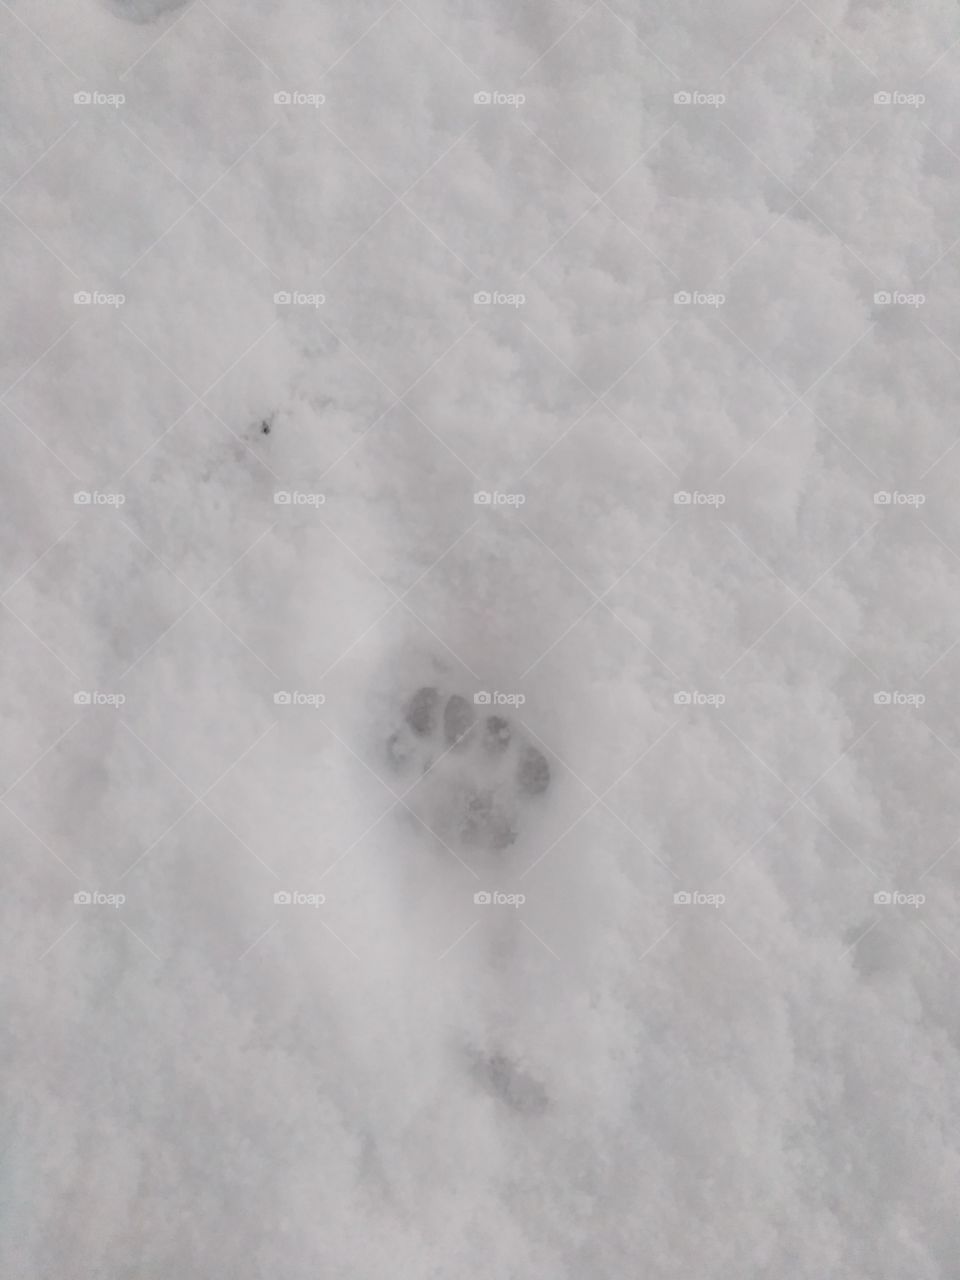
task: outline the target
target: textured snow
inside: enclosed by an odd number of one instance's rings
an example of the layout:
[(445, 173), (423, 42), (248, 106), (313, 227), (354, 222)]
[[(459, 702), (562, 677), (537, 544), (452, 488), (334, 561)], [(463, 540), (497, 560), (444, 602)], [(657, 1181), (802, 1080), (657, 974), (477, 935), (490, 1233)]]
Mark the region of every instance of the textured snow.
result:
[[(956, 213), (960, 192), (960, 23), (954, 5), (740, 0), (731, 6), (609, 0), (356, 0), (351, 5), (151, 0), (0, 5), (0, 246), (6, 322), (0, 356), (4, 448), (0, 790), (5, 1091), (0, 1271), (8, 1277), (409, 1278), (952, 1280), (957, 1274), (958, 930), (960, 539), (955, 411), (960, 383)], [(444, 800), (404, 798), (385, 751), (414, 689), (432, 681), (458, 692), (523, 694), (511, 721), (550, 758), (551, 786), (508, 851), (452, 850), (422, 825)], [(477, 891), (524, 896), (522, 904), (474, 903)], [(475, 304), (478, 291), (526, 299)], [(278, 891), (325, 900), (275, 903)]]

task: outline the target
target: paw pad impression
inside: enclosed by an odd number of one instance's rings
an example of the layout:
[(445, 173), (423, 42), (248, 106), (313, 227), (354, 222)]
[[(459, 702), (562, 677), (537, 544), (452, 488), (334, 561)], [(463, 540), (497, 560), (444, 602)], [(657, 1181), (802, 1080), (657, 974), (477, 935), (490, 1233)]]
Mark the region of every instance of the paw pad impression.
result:
[(479, 716), (473, 704), (455, 691), (444, 696), (435, 686), (422, 686), (409, 699), (403, 712), (403, 725), (387, 742), (388, 757), (396, 770), (407, 773), (418, 771), (424, 775), (424, 796), (431, 811), (425, 821), (446, 840), (453, 836), (468, 846), (502, 849), (515, 842), (522, 806), (548, 789), (551, 778), (549, 763), (543, 753), (528, 741), (508, 718), (498, 713)]

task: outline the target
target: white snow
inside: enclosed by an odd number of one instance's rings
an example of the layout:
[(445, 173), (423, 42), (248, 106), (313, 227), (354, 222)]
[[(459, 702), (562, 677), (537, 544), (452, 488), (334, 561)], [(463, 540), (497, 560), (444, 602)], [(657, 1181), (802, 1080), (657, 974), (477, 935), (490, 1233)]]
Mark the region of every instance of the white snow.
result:
[[(0, 591), (5, 1089), (0, 1271), (10, 1277), (410, 1278), (951, 1280), (957, 1273), (958, 969), (960, 561), (955, 410), (960, 383), (958, 20), (955, 6), (739, 0), (732, 7), (597, 0), (359, 0), (351, 5), (153, 0), (0, 4), (0, 259), (4, 284), (0, 401), (6, 456)], [(383, 751), (412, 691), (429, 683), (525, 696), (516, 717), (551, 759), (551, 790), (499, 861), (443, 849), (413, 818)], [(474, 904), (478, 891), (525, 896), (522, 905)], [(323, 896), (322, 903), (275, 904), (276, 892)]]

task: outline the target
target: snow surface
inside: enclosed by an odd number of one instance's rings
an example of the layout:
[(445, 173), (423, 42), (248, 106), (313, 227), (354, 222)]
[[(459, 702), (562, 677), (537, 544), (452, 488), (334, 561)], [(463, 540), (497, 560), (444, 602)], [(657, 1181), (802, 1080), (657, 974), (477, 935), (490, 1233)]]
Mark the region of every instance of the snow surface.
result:
[[(348, 5), (212, 0), (13, 0), (0, 6), (0, 225), (6, 323), (0, 357), (5, 455), (1, 786), (4, 1091), (1, 1275), (31, 1279), (303, 1278), (951, 1280), (958, 1276), (958, 972), (960, 516), (958, 512), (960, 23), (955, 4), (657, 0), (356, 0)], [(413, 689), (428, 683), (524, 695), (516, 717), (551, 759), (552, 787), (496, 862), (445, 848), (414, 818), (383, 751)], [(482, 290), (526, 295), (523, 305), (473, 303)], [(480, 891), (525, 895), (522, 905), (474, 904)], [(674, 302), (679, 291), (726, 295), (723, 305)], [(77, 292), (125, 295), (122, 305), (74, 303)], [(281, 891), (325, 896), (322, 905), (274, 903)], [(478, 490), (523, 496), (523, 503), (475, 504)], [(322, 305), (274, 302), (280, 292), (325, 295)], [(925, 295), (923, 304), (874, 301), (880, 291)], [(477, 104), (481, 91), (526, 98)]]

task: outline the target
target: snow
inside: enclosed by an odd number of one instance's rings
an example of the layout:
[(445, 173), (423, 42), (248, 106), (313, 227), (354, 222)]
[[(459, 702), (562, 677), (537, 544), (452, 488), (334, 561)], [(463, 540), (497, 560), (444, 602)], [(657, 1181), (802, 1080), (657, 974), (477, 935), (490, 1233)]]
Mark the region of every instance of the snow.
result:
[[(956, 1011), (960, 525), (956, 511), (958, 93), (955, 7), (740, 0), (732, 8), (603, 0), (361, 0), (347, 7), (157, 0), (1, 5), (0, 238), (7, 322), (0, 363), (6, 466), (0, 620), (4, 737), (0, 746), (6, 1083), (0, 1270), (11, 1277), (550, 1277), (951, 1279), (955, 1275), (959, 1024)], [(418, 823), (383, 750), (412, 692), (428, 684), (523, 695), (514, 724), (550, 758), (552, 783), (513, 847), (494, 858), (445, 848)], [(477, 905), (475, 892), (523, 895), (523, 903)]]

